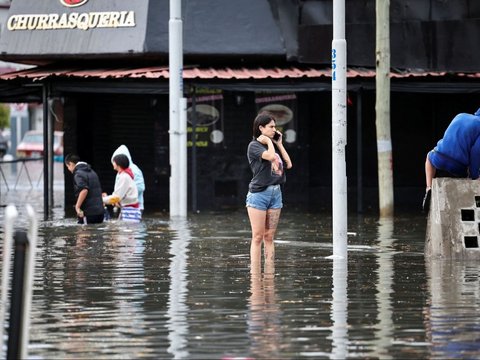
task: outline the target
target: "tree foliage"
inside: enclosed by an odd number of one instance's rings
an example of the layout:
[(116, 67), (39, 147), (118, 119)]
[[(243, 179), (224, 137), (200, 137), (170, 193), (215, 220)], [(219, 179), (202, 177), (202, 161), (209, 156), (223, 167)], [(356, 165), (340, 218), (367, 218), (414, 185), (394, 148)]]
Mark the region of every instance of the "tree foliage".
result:
[(6, 104), (0, 103), (0, 129), (2, 129), (10, 127), (10, 107)]

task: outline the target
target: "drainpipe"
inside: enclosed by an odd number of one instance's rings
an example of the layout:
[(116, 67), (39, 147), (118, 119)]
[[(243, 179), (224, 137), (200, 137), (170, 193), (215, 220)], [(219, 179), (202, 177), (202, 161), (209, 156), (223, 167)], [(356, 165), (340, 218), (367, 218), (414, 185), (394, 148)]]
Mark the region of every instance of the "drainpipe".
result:
[(363, 213), (363, 153), (362, 120), (362, 88), (360, 88), (357, 93), (357, 110), (356, 114), (357, 122), (357, 213)]
[(196, 89), (197, 88), (193, 87), (192, 98), (192, 129), (191, 138), (192, 140), (191, 157), (191, 209), (193, 213), (197, 213), (198, 209), (197, 208), (197, 158), (196, 135), (197, 114), (196, 109)]
[(187, 196), (188, 192), (187, 187), (187, 171), (188, 167), (187, 150), (187, 98), (181, 97), (179, 104), (180, 111), (179, 136), (179, 165), (180, 170), (179, 189), (179, 216), (186, 217), (187, 215)]
[(50, 215), (51, 207), (53, 203), (53, 131), (53, 127), (50, 121), (49, 110), (49, 88), (46, 83), (43, 87), (43, 137), (43, 145), (44, 151), (43, 155), (44, 179), (44, 221), (48, 220)]

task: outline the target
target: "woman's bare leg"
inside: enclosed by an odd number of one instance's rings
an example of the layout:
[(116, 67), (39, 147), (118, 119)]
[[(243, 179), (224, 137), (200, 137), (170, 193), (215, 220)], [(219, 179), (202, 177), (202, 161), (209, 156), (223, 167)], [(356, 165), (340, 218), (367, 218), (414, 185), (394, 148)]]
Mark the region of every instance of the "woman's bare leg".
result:
[(266, 215), (265, 230), (264, 241), (264, 250), (265, 262), (273, 262), (275, 257), (274, 237), (277, 229), (280, 215), (282, 209), (268, 209)]
[(249, 217), (252, 231), (252, 235), (250, 251), (251, 270), (258, 269), (259, 266), (261, 266), (261, 249), (265, 234), (266, 230), (265, 228), (267, 211), (256, 209), (251, 207), (247, 207)]

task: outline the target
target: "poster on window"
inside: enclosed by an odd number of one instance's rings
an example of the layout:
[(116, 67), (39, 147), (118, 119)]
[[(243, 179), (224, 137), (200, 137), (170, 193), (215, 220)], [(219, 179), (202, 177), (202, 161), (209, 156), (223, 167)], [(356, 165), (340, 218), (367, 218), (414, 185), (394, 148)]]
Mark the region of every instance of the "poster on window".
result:
[(255, 101), (258, 113), (266, 111), (270, 113), (275, 117), (277, 129), (283, 134), (285, 143), (290, 144), (295, 143), (297, 139), (296, 118), (297, 95), (293, 93), (288, 93), (284, 94), (263, 92), (259, 92), (255, 94)]
[(187, 119), (188, 123), (187, 130), (188, 134), (187, 143), (187, 147), (192, 147), (195, 140), (195, 147), (207, 147), (223, 143), (224, 138), (223, 115), (223, 95), (222, 90), (216, 89), (197, 88), (195, 92), (195, 110), (193, 104), (193, 97), (187, 98)]

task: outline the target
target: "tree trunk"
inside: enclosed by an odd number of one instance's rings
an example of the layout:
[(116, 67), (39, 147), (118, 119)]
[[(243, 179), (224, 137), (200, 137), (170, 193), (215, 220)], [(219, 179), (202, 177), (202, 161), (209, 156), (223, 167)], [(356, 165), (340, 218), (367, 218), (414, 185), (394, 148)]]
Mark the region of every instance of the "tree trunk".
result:
[(390, 121), (390, 49), (389, 16), (390, 0), (376, 0), (376, 121), (377, 143), (378, 171), (379, 199), (380, 217), (393, 216), (394, 210), (393, 188), (392, 149)]

